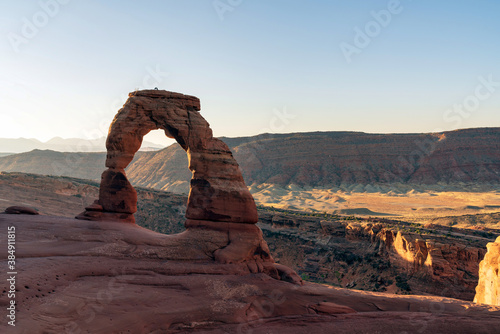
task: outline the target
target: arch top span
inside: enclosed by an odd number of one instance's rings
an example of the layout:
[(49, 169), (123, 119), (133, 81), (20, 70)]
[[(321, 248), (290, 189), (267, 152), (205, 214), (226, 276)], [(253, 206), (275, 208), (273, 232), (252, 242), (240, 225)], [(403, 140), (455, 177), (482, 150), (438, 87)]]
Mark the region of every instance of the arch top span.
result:
[(201, 103), (197, 97), (160, 90), (144, 90), (129, 93), (129, 98), (115, 116), (110, 126), (106, 143), (107, 152), (106, 167), (113, 168), (125, 168), (132, 160), (135, 154), (140, 148), (144, 136), (151, 131), (159, 129), (163, 130), (167, 137), (175, 139), (183, 149), (187, 150), (189, 146), (194, 147), (200, 145), (195, 141), (198, 137), (209, 141), (212, 136), (212, 132), (208, 124), (199, 113)]
[(137, 208), (137, 194), (127, 179), (125, 169), (141, 146), (143, 137), (152, 130), (162, 129), (168, 137), (174, 138), (187, 153), (192, 175), (186, 213), (187, 220), (240, 223), (256, 223), (258, 219), (255, 203), (245, 184), (239, 167), (227, 145), (219, 139), (214, 138), (209, 124), (200, 114), (200, 101), (197, 97), (161, 90), (144, 90), (130, 93), (128, 99), (115, 116), (110, 127), (106, 143), (107, 152), (106, 165), (107, 169), (102, 176), (98, 203), (95, 204), (106, 213), (115, 213), (132, 220)]

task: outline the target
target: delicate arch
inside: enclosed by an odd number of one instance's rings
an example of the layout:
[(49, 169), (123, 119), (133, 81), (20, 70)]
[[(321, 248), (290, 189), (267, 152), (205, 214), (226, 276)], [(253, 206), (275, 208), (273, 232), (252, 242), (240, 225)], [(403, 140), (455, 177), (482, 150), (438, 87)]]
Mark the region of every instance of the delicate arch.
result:
[(95, 206), (101, 206), (103, 212), (130, 215), (136, 212), (137, 196), (135, 191), (126, 176), (125, 169), (141, 146), (143, 137), (152, 130), (163, 129), (167, 137), (174, 138), (187, 153), (192, 175), (186, 213), (187, 219), (240, 223), (256, 223), (258, 219), (255, 203), (245, 184), (239, 167), (227, 145), (219, 139), (213, 137), (209, 124), (200, 114), (200, 101), (196, 97), (160, 90), (144, 90), (130, 93), (127, 101), (117, 114), (110, 127), (106, 143), (107, 150), (106, 169), (102, 176), (98, 203)]

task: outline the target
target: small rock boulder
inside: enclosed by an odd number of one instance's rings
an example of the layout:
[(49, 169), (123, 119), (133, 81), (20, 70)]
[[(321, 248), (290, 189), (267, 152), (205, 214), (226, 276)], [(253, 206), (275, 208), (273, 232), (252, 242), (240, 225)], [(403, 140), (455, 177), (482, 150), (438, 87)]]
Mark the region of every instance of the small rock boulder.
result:
[(35, 209), (27, 207), (19, 206), (12, 206), (5, 209), (5, 213), (10, 214), (21, 214), (36, 215), (40, 214)]

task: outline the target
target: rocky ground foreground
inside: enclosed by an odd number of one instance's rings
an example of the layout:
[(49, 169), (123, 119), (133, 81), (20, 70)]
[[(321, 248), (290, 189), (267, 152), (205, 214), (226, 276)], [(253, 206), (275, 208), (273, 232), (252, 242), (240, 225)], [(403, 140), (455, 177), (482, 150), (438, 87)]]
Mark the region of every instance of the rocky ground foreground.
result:
[[(15, 227), (15, 298), (16, 304), (15, 327), (9, 325), (4, 314), (0, 331), (4, 333), (279, 333), (450, 333), (498, 333), (500, 321), (500, 308), (440, 297), (404, 296), (348, 290), (310, 283), (300, 285), (274, 279), (263, 273), (257, 273), (247, 264), (221, 264), (214, 261), (210, 252), (196, 260), (169, 260), (172, 249), (172, 239), (182, 240), (182, 236), (163, 235), (132, 224), (102, 221), (98, 222), (40, 215), (34, 216), (0, 214), (0, 233), (2, 240), (8, 240), (8, 227)], [(8, 313), (10, 282), (2, 278), (1, 306)], [(7, 246), (1, 251), (3, 274), (7, 273)], [(190, 243), (189, 247), (196, 248), (197, 244), (190, 239)]]

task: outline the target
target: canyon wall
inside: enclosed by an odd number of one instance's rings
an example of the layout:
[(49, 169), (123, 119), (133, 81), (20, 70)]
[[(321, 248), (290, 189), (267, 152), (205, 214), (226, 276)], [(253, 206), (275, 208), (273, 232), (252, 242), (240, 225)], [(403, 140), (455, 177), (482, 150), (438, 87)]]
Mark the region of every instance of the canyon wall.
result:
[(478, 281), (479, 264), (486, 252), (485, 246), (489, 239), (477, 236), (475, 231), (438, 227), (425, 228), (407, 223), (382, 219), (372, 219), (360, 220), (348, 218), (341, 219), (305, 216), (280, 213), (268, 213), (259, 212), (262, 229), (276, 260), (296, 270), (304, 279), (331, 284), (337, 286), (373, 291), (409, 294), (430, 294), (450, 297), (472, 301)]

